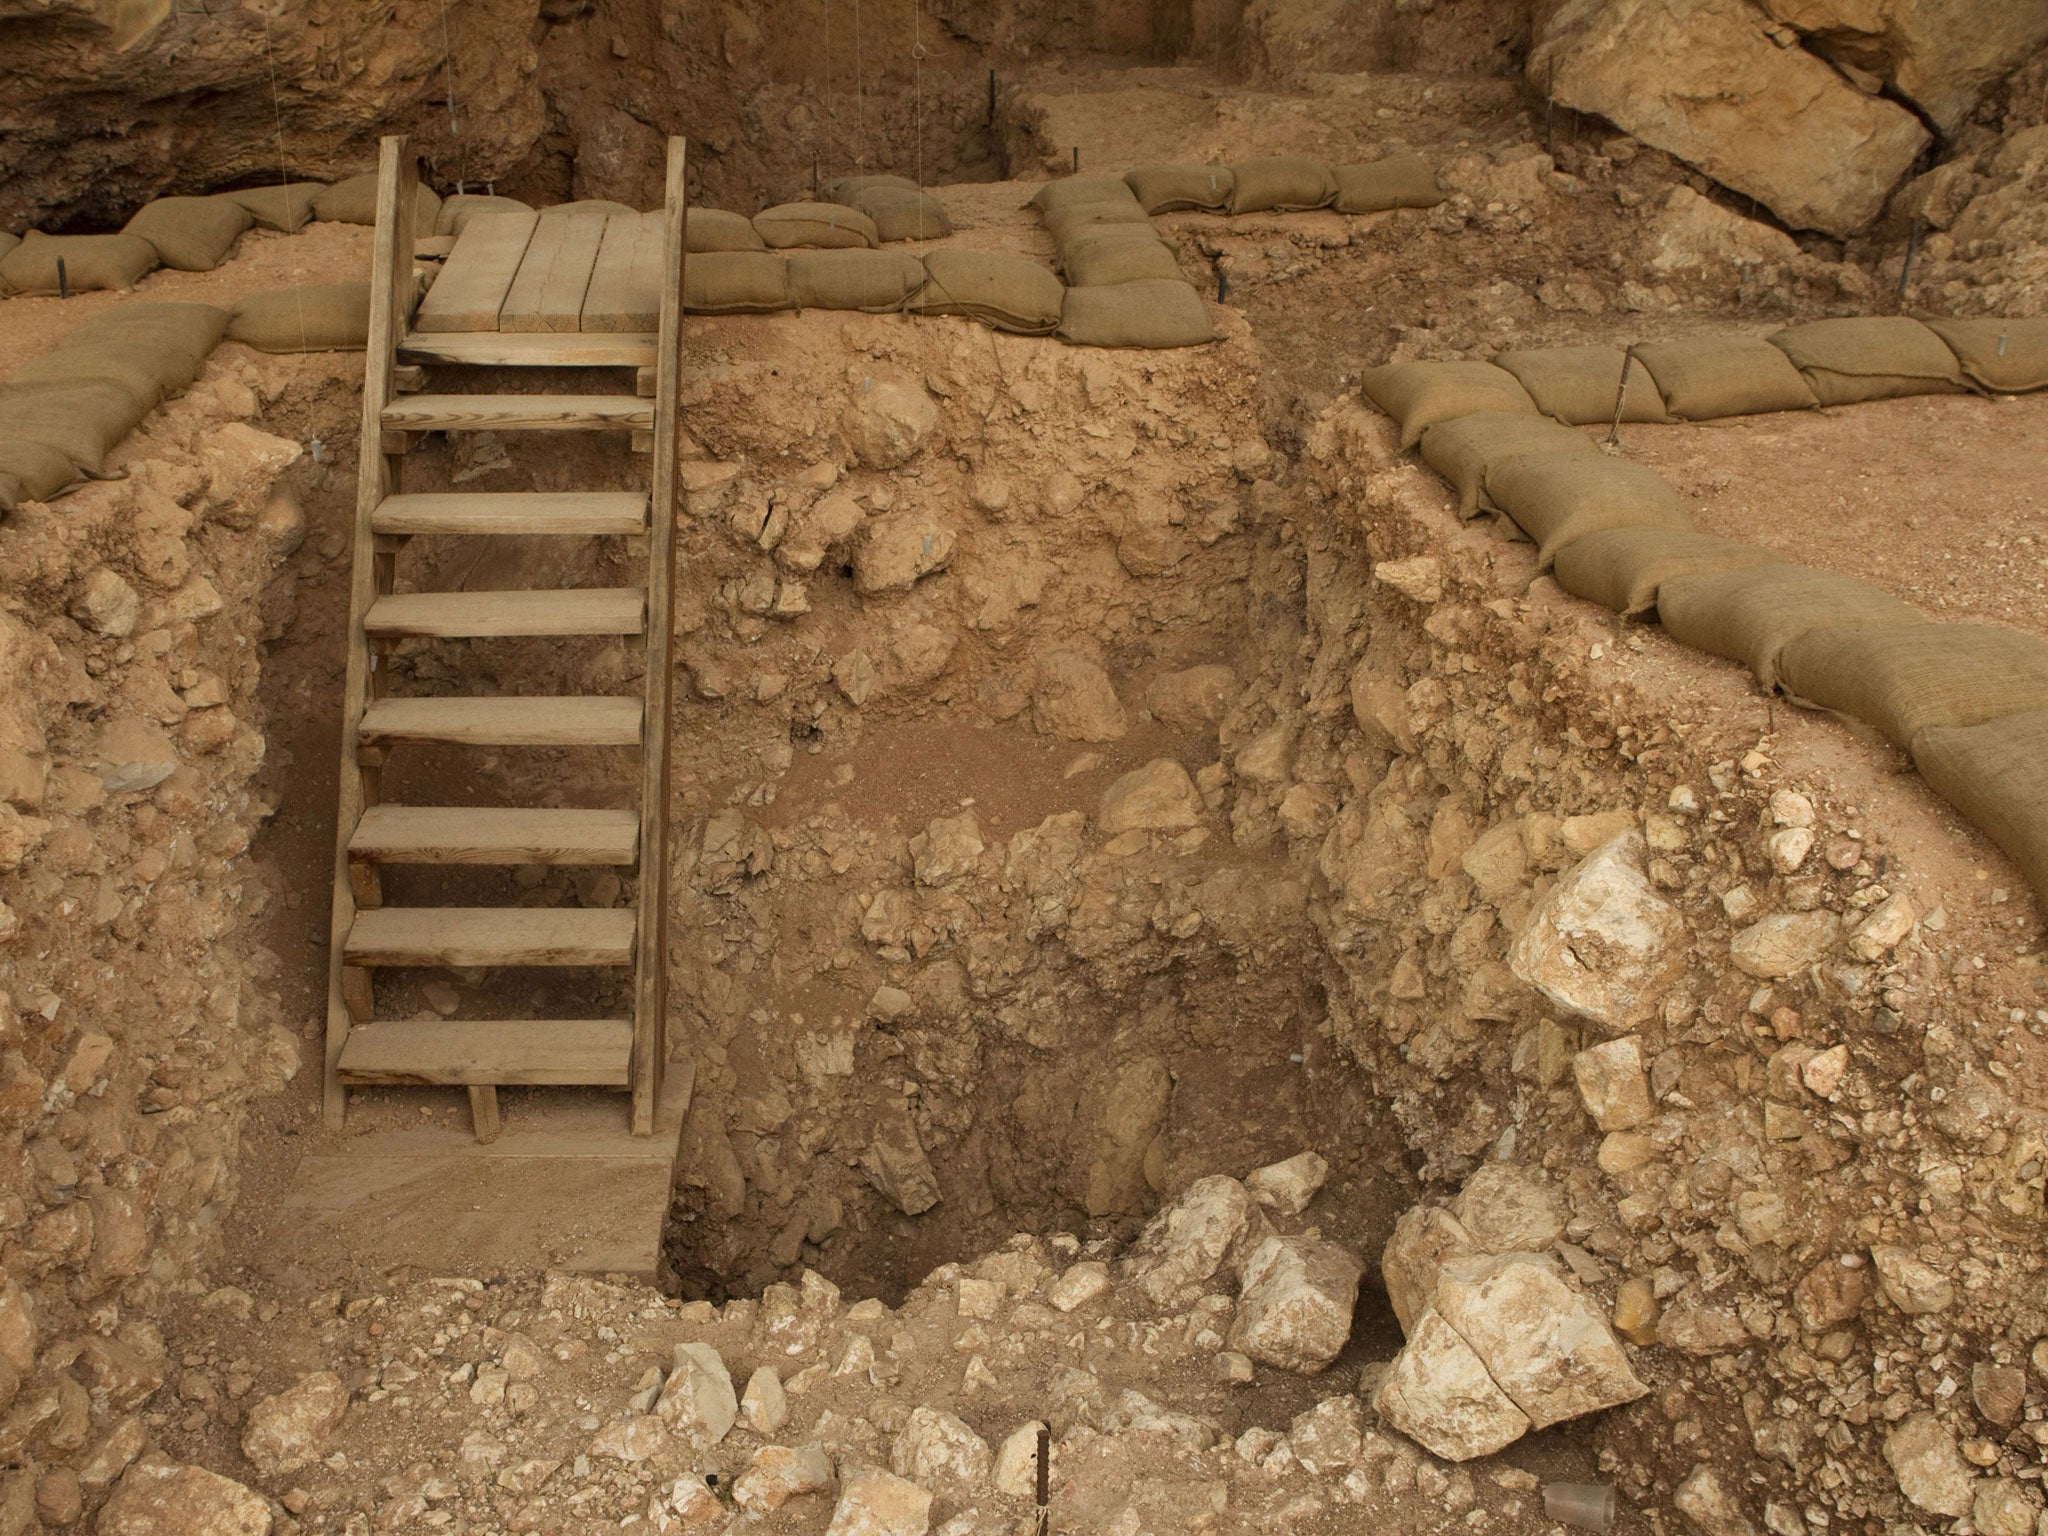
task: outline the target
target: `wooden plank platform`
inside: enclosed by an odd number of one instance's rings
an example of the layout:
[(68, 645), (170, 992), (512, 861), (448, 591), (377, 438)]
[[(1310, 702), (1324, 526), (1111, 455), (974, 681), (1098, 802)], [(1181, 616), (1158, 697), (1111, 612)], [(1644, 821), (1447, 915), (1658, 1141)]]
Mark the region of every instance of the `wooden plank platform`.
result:
[(584, 333), (631, 333), (656, 331), (659, 323), (661, 281), (664, 269), (664, 215), (659, 211), (632, 218), (616, 214), (608, 224), (583, 303), (579, 329)]
[(384, 407), (380, 419), (386, 429), (413, 431), (562, 431), (619, 430), (651, 431), (654, 423), (654, 402), (623, 395), (420, 394), (400, 397)]
[(425, 332), (462, 332), (495, 331), (499, 325), (500, 311), (522, 263), (538, 222), (538, 215), (514, 212), (473, 219), (465, 228), (413, 320), (413, 330)]
[(648, 520), (648, 497), (632, 492), (516, 492), (508, 493), (422, 493), (388, 497), (372, 514), (373, 532), (388, 535), (622, 536), (645, 533)]
[(342, 1078), (350, 1084), (390, 1084), (626, 1087), (629, 1082), (632, 1027), (631, 1020), (518, 1020), (474, 1021), (393, 1021), (360, 1025), (351, 1031), (338, 1064)]
[(507, 332), (574, 332), (579, 329), (584, 297), (590, 284), (610, 215), (602, 211), (562, 205), (541, 211), (530, 242), (499, 313), (497, 329)]
[(637, 859), (638, 814), (631, 810), (407, 806), (385, 803), (367, 808), (349, 842), (350, 857), (377, 863), (422, 864), (466, 864), (631, 865)]
[(507, 696), (501, 697), (386, 698), (373, 701), (364, 712), (360, 733), (367, 742), (438, 742), (476, 746), (547, 746), (570, 747), (638, 746), (641, 738), (642, 700), (615, 696)]
[(559, 333), (505, 333), (494, 331), (424, 334), (414, 331), (399, 346), (399, 359), (406, 363), (486, 366), (645, 367), (655, 363), (656, 341), (654, 334), (623, 333), (614, 335)]
[(365, 634), (382, 637), (461, 638), (633, 635), (644, 630), (645, 594), (640, 588), (570, 588), (566, 589), (409, 593), (378, 597), (365, 616)]
[(634, 909), (390, 907), (359, 910), (344, 946), (347, 963), (360, 966), (610, 966), (631, 964), (636, 926)]

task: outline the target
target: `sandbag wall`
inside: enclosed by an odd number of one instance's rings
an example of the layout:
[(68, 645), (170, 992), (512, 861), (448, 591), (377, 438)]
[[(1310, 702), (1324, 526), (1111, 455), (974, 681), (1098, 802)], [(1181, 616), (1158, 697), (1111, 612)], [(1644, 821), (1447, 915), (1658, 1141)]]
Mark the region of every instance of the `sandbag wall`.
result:
[(1654, 613), (1676, 640), (1749, 667), (1765, 689), (1863, 720), (1908, 754), (1933, 787), (2012, 856), (2048, 905), (2048, 641), (1998, 626), (1936, 622), (1868, 583), (1787, 562), (1763, 547), (1697, 532), (1670, 484), (1645, 467), (1606, 455), (1578, 426), (1612, 421), (1690, 421), (1931, 393), (2022, 392), (2048, 388), (2048, 320), (1879, 318), (1819, 320), (1766, 336), (1713, 336), (1624, 347), (1591, 346), (1502, 352), (1491, 362), (1415, 362), (1388, 364), (1362, 375), (1364, 393), (1399, 424), (1401, 438), (1457, 489), (1462, 512), (1498, 511), (1536, 543), (1539, 563), (1568, 591), (1625, 615)]

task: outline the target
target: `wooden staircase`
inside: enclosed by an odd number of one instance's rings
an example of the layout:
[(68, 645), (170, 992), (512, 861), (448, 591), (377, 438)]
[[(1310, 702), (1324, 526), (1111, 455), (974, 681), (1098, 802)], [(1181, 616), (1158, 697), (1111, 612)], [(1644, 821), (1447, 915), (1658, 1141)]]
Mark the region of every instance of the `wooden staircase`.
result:
[[(382, 140), (352, 586), (333, 906), (324, 1106), (329, 1125), (341, 1125), (350, 1087), (414, 1083), (466, 1087), (479, 1140), (498, 1136), (498, 1086), (592, 1086), (630, 1091), (633, 1135), (654, 1131), (665, 1050), (666, 810), (680, 321), (685, 223), (684, 143), (671, 139), (660, 229), (622, 227), (612, 267), (598, 265), (613, 299), (633, 287), (653, 332), (433, 330), (412, 297), (414, 164), (402, 137)], [(384, 769), (392, 754), (423, 744), (470, 748), (616, 748), (639, 754), (639, 809), (401, 805), (382, 800)], [(402, 641), (618, 636), (644, 653), (643, 687), (636, 696), (402, 697), (390, 693), (389, 649)], [(400, 487), (406, 457), (426, 433), (630, 432), (618, 449), (625, 481), (629, 454), (650, 453), (649, 490), (600, 489), (569, 493), (405, 494)], [(590, 967), (631, 973), (631, 1018), (380, 1020), (377, 973), (395, 967)], [(396, 555), (408, 539), (622, 537), (646, 558), (642, 586), (505, 592), (393, 592)], [(632, 907), (386, 905), (383, 872), (388, 866), (534, 866), (611, 866), (638, 876)], [(425, 393), (426, 370), (524, 367), (635, 369), (635, 394)], [(531, 232), (513, 250), (503, 228), (456, 242), (481, 254), (459, 270), (453, 258), (435, 290), (437, 313), (496, 317)], [(488, 261), (504, 271), (497, 297), (480, 309), (475, 277)], [(596, 264), (599, 238), (579, 219), (571, 232)]]

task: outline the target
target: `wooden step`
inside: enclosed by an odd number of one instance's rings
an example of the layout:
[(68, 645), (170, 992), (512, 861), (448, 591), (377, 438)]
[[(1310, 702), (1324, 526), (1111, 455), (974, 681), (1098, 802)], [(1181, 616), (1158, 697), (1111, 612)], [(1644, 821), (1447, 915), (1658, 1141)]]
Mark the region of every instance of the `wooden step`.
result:
[(350, 856), (378, 863), (411, 864), (481, 864), (630, 865), (636, 861), (640, 815), (631, 810), (525, 808), (473, 808), (378, 805), (366, 809), (349, 843)]
[(629, 1082), (632, 1030), (631, 1020), (386, 1021), (352, 1028), (341, 1050), (338, 1071), (349, 1084), (526, 1085), (626, 1087)]
[(400, 360), (411, 363), (486, 366), (605, 367), (650, 367), (656, 362), (656, 338), (653, 334), (521, 333), (474, 331), (409, 334), (399, 346)]
[(566, 589), (411, 593), (378, 597), (365, 616), (365, 632), (371, 636), (454, 638), (633, 635), (644, 630), (645, 594), (640, 588), (570, 588)]
[(641, 739), (642, 700), (610, 696), (505, 696), (495, 697), (387, 698), (370, 702), (362, 717), (361, 734), (363, 741), (441, 742), (475, 746), (550, 746), (579, 747), (638, 746)]
[(524, 431), (653, 430), (654, 403), (631, 395), (567, 395), (421, 394), (402, 397), (385, 406), (379, 418), (386, 429), (413, 431)]
[(614, 536), (643, 534), (648, 529), (648, 496), (633, 492), (436, 493), (399, 495), (387, 498), (372, 512), (372, 532), (392, 536), (431, 535), (547, 535)]
[(614, 966), (632, 964), (635, 936), (634, 909), (385, 907), (357, 912), (343, 951), (347, 963), (360, 966)]

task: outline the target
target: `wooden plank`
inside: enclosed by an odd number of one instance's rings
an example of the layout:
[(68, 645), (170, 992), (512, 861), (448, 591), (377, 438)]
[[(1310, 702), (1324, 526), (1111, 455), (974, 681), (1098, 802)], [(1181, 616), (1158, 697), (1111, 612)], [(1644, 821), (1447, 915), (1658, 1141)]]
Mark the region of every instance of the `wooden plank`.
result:
[(376, 769), (365, 764), (360, 727), (371, 693), (370, 657), (362, 621), (379, 591), (380, 572), (388, 563), (377, 558), (371, 524), (374, 511), (396, 488), (397, 462), (382, 454), (382, 411), (392, 396), (397, 340), (406, 332), (414, 290), (411, 275), (417, 172), (404, 136), (387, 136), (380, 141), (377, 213), (372, 250), (370, 326), (366, 346), (357, 497), (353, 528), (349, 614), (345, 636), (345, 669), (335, 857), (331, 901), (330, 945), (322, 1104), (324, 1122), (338, 1130), (346, 1117), (346, 1092), (336, 1068), (355, 1018), (349, 1002), (362, 990), (343, 960), (344, 941), (358, 915), (347, 845), (367, 804), (375, 799)]
[(633, 1129), (636, 1136), (653, 1133), (667, 1054), (667, 967), (669, 958), (668, 835), (671, 715), (674, 708), (674, 670), (670, 654), (673, 640), (679, 433), (682, 302), (686, 262), (687, 146), (682, 137), (668, 141), (663, 209), (663, 255), (654, 400), (654, 446), (647, 584), (649, 622), (644, 673), (644, 739), (642, 756), (639, 923), (636, 941), (633, 1065)]
[(644, 628), (645, 594), (638, 588), (573, 588), (567, 589), (413, 593), (379, 597), (365, 618), (366, 633), (384, 637), (468, 638), (616, 635), (639, 635)]
[(464, 229), (418, 313), (413, 329), (422, 333), (496, 331), (499, 314), (534, 233), (538, 216), (531, 213), (511, 212), (472, 219)]
[(617, 966), (633, 963), (635, 918), (633, 909), (388, 907), (359, 912), (345, 942), (347, 962), (359, 966)]
[(583, 304), (580, 328), (585, 333), (650, 332), (658, 329), (664, 256), (665, 215), (661, 209), (631, 218), (619, 214), (610, 220)]
[(468, 1084), (626, 1087), (630, 1068), (631, 1022), (623, 1019), (596, 1020), (510, 1020), (383, 1023), (357, 1030), (342, 1060), (342, 1074), (353, 1083), (463, 1085)]
[(382, 805), (367, 809), (348, 848), (352, 857), (383, 863), (416, 864), (476, 864), (631, 865), (637, 855), (638, 815), (631, 810), (591, 809), (438, 807)]
[(498, 329), (507, 332), (575, 332), (579, 326), (581, 310), (610, 217), (604, 211), (573, 209), (566, 205), (542, 211), (523, 259), (498, 316)]
[(624, 395), (561, 395), (419, 394), (388, 402), (381, 413), (385, 428), (420, 432), (485, 430), (518, 431), (649, 430), (654, 424), (655, 408), (651, 403)]
[(486, 366), (609, 367), (637, 367), (653, 365), (655, 334), (582, 335), (575, 333), (508, 333), (486, 332), (411, 334), (401, 346), (401, 355), (409, 362)]
[(399, 495), (388, 498), (373, 514), (373, 529), (380, 535), (634, 536), (647, 531), (648, 497), (635, 492), (515, 492), (511, 493), (434, 493)]
[(628, 697), (596, 696), (507, 696), (378, 699), (363, 712), (360, 729), (362, 740), (378, 742), (438, 742), (475, 746), (549, 746), (572, 747), (639, 746), (643, 701)]
[(502, 1127), (495, 1085), (470, 1085), (468, 1092), (475, 1138), (479, 1143), (488, 1145), (497, 1141), (502, 1131)]

